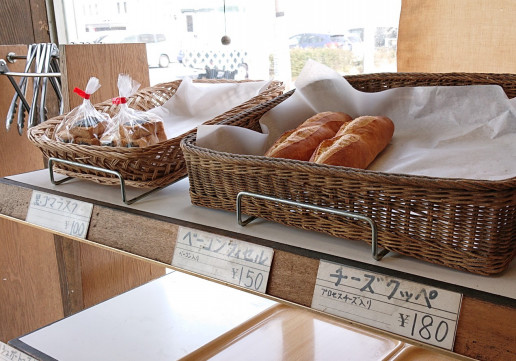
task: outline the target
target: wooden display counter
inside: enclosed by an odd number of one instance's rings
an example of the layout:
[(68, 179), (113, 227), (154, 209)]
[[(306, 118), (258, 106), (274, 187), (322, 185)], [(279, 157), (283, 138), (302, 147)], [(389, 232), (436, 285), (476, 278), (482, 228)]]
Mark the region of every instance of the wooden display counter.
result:
[[(508, 270), (501, 275), (485, 277), (449, 269), (399, 255), (390, 253), (380, 261), (375, 261), (371, 255), (371, 249), (366, 243), (343, 240), (312, 232), (304, 231), (261, 220), (257, 220), (244, 227), (238, 225), (235, 214), (227, 212), (191, 206), (188, 194), (188, 180), (184, 179), (154, 193), (130, 206), (125, 205), (121, 200), (119, 188), (99, 185), (91, 182), (72, 180), (58, 186), (52, 185), (49, 178), (48, 169), (5, 178), (0, 181), (0, 214), (3, 218), (41, 228), (25, 221), (34, 190), (85, 202), (93, 206), (86, 239), (65, 236), (75, 240), (129, 255), (174, 269), (182, 269), (172, 264), (177, 245), (185, 230), (200, 231), (273, 249), (273, 256), (265, 292), (267, 297), (306, 307), (311, 307), (321, 261), (330, 262), (360, 270), (368, 274), (380, 274), (393, 279), (397, 278), (448, 291), (463, 294), (453, 347), (454, 353), (481, 360), (507, 360), (516, 358), (516, 330), (513, 323), (516, 318), (516, 262), (512, 263)], [(215, 281), (253, 293), (259, 292), (218, 280)], [(411, 343), (422, 344), (416, 340), (396, 335), (397, 339)], [(140, 194), (141, 190), (130, 189), (128, 197)], [(199, 275), (203, 278), (214, 279), (207, 276)], [(374, 330), (372, 326), (363, 328)]]
[[(391, 337), (352, 326), (332, 317), (275, 301), (212, 282), (177, 271), (88, 309), (23, 336), (10, 341), (14, 353), (23, 352), (25, 361), (29, 358), (45, 361), (58, 360), (88, 361), (93, 360), (208, 360), (297, 360), (324, 361), (339, 360), (382, 361), (429, 360), (435, 361), (470, 360), (453, 354), (407, 344)], [(3, 352), (0, 344), (0, 361)]]

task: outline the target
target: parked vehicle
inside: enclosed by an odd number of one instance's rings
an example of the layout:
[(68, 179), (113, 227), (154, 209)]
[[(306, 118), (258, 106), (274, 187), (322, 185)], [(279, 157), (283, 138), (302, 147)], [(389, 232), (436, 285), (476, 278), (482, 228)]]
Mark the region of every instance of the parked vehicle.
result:
[(154, 67), (158, 66), (163, 68), (169, 66), (170, 62), (175, 61), (181, 61), (181, 56), (177, 47), (168, 40), (164, 34), (160, 33), (146, 33), (138, 34), (116, 33), (112, 33), (101, 36), (94, 41), (96, 43), (146, 43), (147, 58), (150, 67)]
[(359, 63), (363, 61), (364, 53), (362, 40), (358, 34), (351, 33), (331, 35), (332, 34), (312, 33), (304, 33), (295, 35), (289, 38), (289, 46), (291, 49), (296, 48), (326, 48), (347, 50), (351, 52), (353, 61), (355, 63)]
[(362, 42), (359, 36), (355, 34), (337, 34), (335, 35), (319, 33), (304, 33), (295, 35), (289, 38), (289, 48), (334, 48), (348, 50), (355, 52), (362, 52)]

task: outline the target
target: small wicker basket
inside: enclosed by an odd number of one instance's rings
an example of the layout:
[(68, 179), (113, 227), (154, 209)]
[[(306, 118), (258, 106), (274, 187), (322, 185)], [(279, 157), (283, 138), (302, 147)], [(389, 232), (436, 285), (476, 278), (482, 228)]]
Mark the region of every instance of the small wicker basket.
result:
[[(183, 136), (195, 133), (195, 128), (180, 136), (172, 138), (154, 145), (142, 148), (131, 148), (85, 145), (65, 143), (53, 140), (54, 131), (64, 117), (64, 115), (50, 119), (28, 130), (28, 137), (42, 152), (48, 158), (57, 158), (118, 172), (122, 177), (127, 185), (140, 188), (153, 188), (166, 186), (187, 175), (184, 159), (179, 145)], [(172, 81), (143, 89), (132, 96), (128, 98), (128, 105), (135, 109), (145, 111), (160, 106), (173, 96), (182, 80)], [(114, 185), (121, 184), (117, 176), (108, 173), (61, 163), (56, 163), (54, 167), (55, 171), (65, 175), (93, 181), (101, 184)], [(272, 99), (283, 93), (284, 87), (281, 82), (273, 81), (265, 91), (240, 105), (206, 122), (205, 124), (215, 124), (236, 114)], [(113, 116), (119, 109), (108, 100), (95, 105), (96, 108)], [(194, 82), (211, 83), (237, 83), (251, 81), (247, 80), (238, 81), (232, 80), (194, 80)], [(245, 119), (236, 122), (232, 125), (247, 127), (247, 123)]]
[[(497, 181), (454, 179), (394, 174), (309, 163), (299, 161), (224, 153), (196, 146), (194, 133), (184, 138), (181, 144), (189, 175), (191, 200), (193, 204), (206, 207), (235, 211), (237, 193), (248, 192), (295, 202), (336, 209), (369, 217), (376, 223), (380, 247), (429, 262), (482, 275), (496, 274), (506, 269), (516, 253), (516, 178)], [(371, 227), (363, 222), (347, 219), (331, 214), (258, 198), (247, 198), (241, 203), (243, 213), (291, 226), (325, 233), (346, 239), (371, 241)], [(504, 74), (474, 74), (452, 73), (445, 74), (386, 73), (349, 76), (344, 77), (357, 89), (370, 92), (405, 86), (493, 84), (501, 85), (509, 97), (516, 97), (516, 75)], [(273, 100), (225, 120), (228, 124), (246, 119), (251, 129), (259, 130), (259, 120), (263, 114), (292, 95), (293, 90)]]

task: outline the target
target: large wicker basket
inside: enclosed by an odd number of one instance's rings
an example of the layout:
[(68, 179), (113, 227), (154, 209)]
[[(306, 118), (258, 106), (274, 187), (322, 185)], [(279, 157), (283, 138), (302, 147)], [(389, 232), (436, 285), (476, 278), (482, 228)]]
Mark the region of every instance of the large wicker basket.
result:
[[(306, 162), (255, 156), (238, 155), (214, 151), (196, 146), (195, 135), (188, 135), (181, 143), (189, 175), (191, 200), (193, 204), (206, 207), (235, 211), (237, 193), (244, 191), (322, 207), (329, 207), (370, 217), (377, 225), (379, 247), (440, 265), (484, 275), (496, 274), (506, 269), (516, 253), (516, 178), (497, 181), (488, 181), (412, 176), (314, 164)], [(242, 199), (242, 213), (305, 229), (322, 232), (345, 239), (371, 242), (371, 226), (365, 222), (343, 218), (332, 214), (258, 198), (246, 197)], [(363, 91), (372, 92), (394, 87), (411, 86), (489, 84), (500, 84), (510, 98), (516, 96), (516, 75), (500, 74), (446, 74), (389, 73), (349, 76), (345, 77), (354, 87)], [(258, 121), (263, 114), (292, 95), (291, 91), (271, 101), (228, 119), (228, 124), (245, 118), (252, 129), (259, 130)]]
[[(119, 172), (127, 185), (140, 188), (152, 188), (165, 186), (187, 175), (184, 159), (179, 144), (184, 135), (195, 133), (195, 128), (180, 136), (143, 148), (131, 148), (83, 145), (64, 143), (53, 140), (54, 131), (65, 116), (58, 116), (29, 129), (28, 137), (42, 152), (48, 158), (56, 158)], [(145, 111), (161, 105), (174, 95), (181, 82), (177, 81), (165, 83), (143, 89), (128, 99), (128, 105), (135, 109)], [(115, 185), (121, 183), (117, 177), (108, 173), (61, 163), (56, 163), (54, 167), (56, 172), (70, 176), (90, 180), (102, 184)], [(205, 124), (214, 124), (244, 110), (273, 99), (283, 93), (284, 88), (281, 82), (273, 81), (265, 91), (240, 105), (206, 122)], [(113, 116), (119, 109), (108, 100), (94, 106)], [(236, 81), (232, 80), (194, 80), (194, 82), (211, 83), (229, 82), (233, 83), (246, 82), (251, 80)], [(233, 125), (247, 127), (247, 121), (244, 119), (236, 121)]]

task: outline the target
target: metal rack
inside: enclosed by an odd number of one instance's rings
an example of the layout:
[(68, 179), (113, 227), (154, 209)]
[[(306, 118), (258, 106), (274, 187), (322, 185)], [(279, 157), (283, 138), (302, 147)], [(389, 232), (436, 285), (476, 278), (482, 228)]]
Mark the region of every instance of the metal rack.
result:
[[(16, 113), (18, 133), (21, 135), (26, 122), (25, 119), (25, 111), (28, 115), (27, 120), (27, 126), (31, 127), (46, 120), (46, 106), (47, 86), (49, 81), (57, 96), (59, 103), (59, 114), (63, 114), (64, 108), (63, 97), (61, 87), (61, 74), (58, 61), (59, 55), (59, 50), (56, 44), (50, 43), (40, 43), (28, 45), (27, 55), (18, 55), (12, 52), (7, 54), (6, 60), (0, 58), (0, 75), (6, 75), (15, 90), (15, 92), (9, 108), (6, 119), (6, 129), (9, 130), (13, 122)], [(11, 72), (8, 67), (8, 63), (14, 63), (19, 59), (26, 59), (25, 68), (23, 72)], [(33, 78), (32, 91), (32, 99), (30, 103), (27, 99), (28, 81), (29, 78)], [(14, 77), (22, 77), (18, 84), (14, 79)]]
[[(53, 168), (54, 163), (60, 163), (73, 166), (80, 167), (91, 170), (103, 172), (116, 176), (119, 180), (120, 184), (122, 200), (126, 205), (130, 205), (159, 190), (165, 187), (157, 187), (150, 190), (138, 196), (128, 200), (126, 190), (125, 181), (123, 177), (120, 173), (116, 171), (94, 166), (57, 158), (48, 158), (48, 167), (50, 174), (50, 179), (51, 183), (55, 185), (59, 185), (69, 180), (74, 179), (74, 177), (67, 177), (56, 181), (54, 177), (54, 173)], [(177, 179), (179, 180), (183, 178)]]
[(236, 200), (236, 205), (237, 221), (240, 226), (245, 226), (257, 218), (256, 216), (251, 216), (244, 220), (242, 218), (242, 212), (241, 201), (244, 196), (254, 198), (286, 204), (292, 206), (304, 208), (316, 211), (334, 214), (341, 216), (360, 220), (368, 223), (371, 228), (371, 249), (373, 258), (378, 261), (382, 259), (385, 255), (389, 253), (388, 249), (379, 250), (378, 243), (378, 235), (376, 223), (369, 217), (360, 214), (338, 210), (333, 208), (316, 206), (311, 204), (302, 203), (264, 195), (255, 193), (245, 192), (238, 192)]

